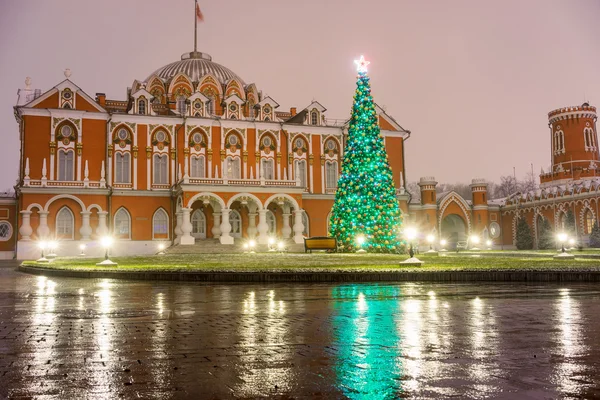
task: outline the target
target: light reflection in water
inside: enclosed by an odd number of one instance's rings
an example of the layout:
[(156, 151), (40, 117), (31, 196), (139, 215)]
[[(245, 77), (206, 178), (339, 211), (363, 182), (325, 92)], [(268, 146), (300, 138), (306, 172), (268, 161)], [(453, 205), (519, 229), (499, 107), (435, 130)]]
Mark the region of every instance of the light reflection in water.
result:
[(339, 347), (335, 368), (338, 386), (347, 397), (355, 399), (398, 398), (399, 390), (398, 380), (402, 372), (402, 362), (399, 355), (399, 338), (395, 324), (395, 319), (399, 319), (401, 311), (398, 299), (401, 289), (397, 287), (352, 285), (334, 287), (333, 292), (335, 312), (333, 319), (334, 336)]
[(473, 387), (475, 388), (479, 395), (485, 397), (497, 392), (499, 388), (489, 383), (489, 379), (490, 375), (500, 375), (494, 356), (497, 351), (497, 337), (496, 318), (492, 306), (487, 304), (485, 300), (476, 297), (470, 302), (469, 323), (470, 331), (468, 335), (471, 347), (470, 352), (472, 359), (468, 369), (467, 370), (474, 383)]
[(557, 321), (560, 331), (558, 343), (559, 347), (559, 353), (564, 356), (560, 358), (562, 362), (557, 364), (554, 378), (563, 393), (576, 393), (580, 383), (570, 378), (584, 374), (586, 368), (576, 361), (576, 357), (580, 356), (587, 352), (587, 347), (583, 342), (581, 330), (581, 318), (580, 305), (578, 301), (570, 296), (569, 289), (559, 289), (560, 296), (557, 300), (556, 306), (557, 310)]
[(240, 358), (240, 367), (239, 376), (242, 383), (238, 385), (239, 392), (246, 397), (261, 397), (265, 395), (265, 388), (272, 388), (276, 386), (282, 391), (291, 390), (289, 385), (294, 382), (290, 359), (294, 356), (294, 349), (286, 344), (290, 337), (289, 323), (286, 311), (286, 301), (277, 299), (277, 293), (274, 289), (267, 292), (251, 291), (247, 293), (242, 303), (242, 320), (239, 327), (240, 344), (244, 349), (246, 355)]

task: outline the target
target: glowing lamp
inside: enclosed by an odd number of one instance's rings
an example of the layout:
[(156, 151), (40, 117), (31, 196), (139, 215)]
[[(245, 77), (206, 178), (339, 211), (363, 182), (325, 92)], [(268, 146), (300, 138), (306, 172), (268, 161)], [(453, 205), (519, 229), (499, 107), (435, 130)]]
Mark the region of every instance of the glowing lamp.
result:
[(440, 243), (442, 246), (446, 246), (447, 242), (447, 240), (443, 239), (440, 241)]
[(480, 238), (478, 236), (474, 235), (472, 235), (470, 239), (473, 244), (478, 244), (480, 242)]
[(411, 227), (407, 228), (406, 227), (404, 234), (405, 232), (405, 237), (410, 241), (414, 240), (417, 236), (417, 230), (414, 228), (409, 228)]
[(427, 239), (427, 242), (431, 244), (433, 243), (435, 239), (434, 235), (430, 234), (429, 234), (426, 239)]

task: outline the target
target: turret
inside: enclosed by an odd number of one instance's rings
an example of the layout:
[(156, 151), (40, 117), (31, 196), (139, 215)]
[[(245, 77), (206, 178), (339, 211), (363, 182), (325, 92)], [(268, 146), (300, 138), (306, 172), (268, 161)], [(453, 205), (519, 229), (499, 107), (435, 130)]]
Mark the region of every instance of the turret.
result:
[(428, 177), (421, 177), (418, 184), (420, 188), (421, 196), (421, 205), (435, 205), (437, 200), (436, 191), (436, 186), (438, 182), (435, 181), (435, 177), (432, 176)]
[(573, 179), (583, 179), (596, 177), (598, 173), (596, 169), (600, 167), (599, 158), (598, 141), (596, 123), (597, 119), (596, 108), (586, 103), (579, 106), (561, 108), (548, 113), (551, 139), (552, 163), (552, 170), (540, 176), (542, 184), (549, 182)]
[(489, 216), (487, 199), (487, 193), (488, 185), (485, 179), (479, 179), (472, 179), (472, 182), (470, 186), (472, 194), (473, 229), (475, 234), (486, 236)]

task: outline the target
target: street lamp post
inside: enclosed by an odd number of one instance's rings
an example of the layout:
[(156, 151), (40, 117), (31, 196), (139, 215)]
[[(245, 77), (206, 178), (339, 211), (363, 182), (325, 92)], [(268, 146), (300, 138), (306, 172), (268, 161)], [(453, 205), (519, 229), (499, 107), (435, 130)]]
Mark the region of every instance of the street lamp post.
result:
[(432, 254), (438, 252), (433, 249), (433, 244), (435, 240), (435, 236), (433, 234), (429, 234), (427, 237), (427, 241), (429, 244), (429, 250), (426, 252)]
[(404, 235), (409, 245), (409, 259), (399, 262), (402, 264), (417, 265), (421, 266), (424, 262), (418, 259), (419, 258), (414, 257), (414, 253), (413, 242), (417, 237), (417, 229), (409, 227), (404, 230)]
[(109, 250), (113, 243), (113, 238), (109, 236), (104, 236), (101, 240), (101, 245), (104, 247), (105, 251), (105, 257), (104, 261), (100, 262), (95, 265), (102, 266), (115, 266), (119, 265), (115, 262), (114, 262), (109, 259)]
[(41, 253), (41, 257), (36, 261), (39, 262), (48, 262), (50, 261), (46, 258), (44, 253), (47, 247), (47, 242), (45, 241), (40, 241), (38, 244), (39, 249), (40, 247)]
[(573, 259), (575, 258), (573, 254), (568, 253), (565, 248), (565, 242), (567, 242), (568, 238), (567, 234), (563, 232), (560, 233), (556, 235), (558, 240), (561, 244), (561, 252), (553, 256), (555, 257), (552, 258), (559, 259)]
[(473, 251), (477, 251), (480, 249), (476, 246), (480, 243), (480, 239), (479, 236), (475, 235), (472, 235), (470, 238), (470, 242), (473, 246), (474, 245), (471, 249)]

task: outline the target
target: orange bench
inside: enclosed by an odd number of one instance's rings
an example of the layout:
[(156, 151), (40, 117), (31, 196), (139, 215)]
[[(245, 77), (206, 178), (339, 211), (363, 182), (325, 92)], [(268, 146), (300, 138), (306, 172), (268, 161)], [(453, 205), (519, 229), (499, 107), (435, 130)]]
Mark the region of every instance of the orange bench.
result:
[(312, 253), (312, 250), (332, 250), (337, 251), (337, 239), (333, 237), (313, 237), (309, 238), (304, 238), (305, 253), (309, 251)]

